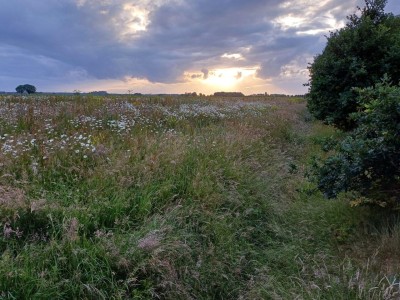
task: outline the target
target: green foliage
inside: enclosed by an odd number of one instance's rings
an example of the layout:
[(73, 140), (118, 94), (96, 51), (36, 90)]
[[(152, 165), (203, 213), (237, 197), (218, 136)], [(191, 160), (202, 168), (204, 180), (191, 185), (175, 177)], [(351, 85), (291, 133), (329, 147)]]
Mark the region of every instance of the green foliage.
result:
[(327, 45), (322, 54), (315, 57), (314, 63), (309, 66), (310, 76), (308, 102), (308, 108), (316, 118), (346, 130), (354, 128), (354, 120), (349, 116), (358, 110), (357, 94), (353, 88), (358, 87), (363, 88), (372, 86), (381, 80), (384, 74), (388, 74), (396, 84), (400, 79), (400, 18), (384, 12), (386, 0), (366, 0), (366, 5), (363, 9), (359, 8), (361, 15), (352, 15), (348, 17), (349, 23), (343, 28), (329, 35)]
[(28, 84), (24, 84), (26, 85), (20, 85), (16, 87), (16, 91), (17, 93), (21, 93), (21, 94), (25, 92), (29, 93), (27, 94), (32, 94), (36, 92), (36, 87), (32, 85)]
[[(382, 205), (390, 199), (398, 203), (400, 176), (400, 91), (400, 87), (390, 85), (386, 79), (374, 87), (361, 89), (359, 88), (354, 91), (358, 94), (357, 103), (361, 110), (351, 115), (352, 120), (356, 123), (357, 127), (335, 147), (335, 154), (327, 158), (325, 162), (316, 165), (316, 176), (319, 188), (324, 192), (327, 197), (336, 197), (340, 192), (352, 190), (360, 192), (364, 196), (372, 197)], [(369, 202), (366, 198), (363, 202)]]

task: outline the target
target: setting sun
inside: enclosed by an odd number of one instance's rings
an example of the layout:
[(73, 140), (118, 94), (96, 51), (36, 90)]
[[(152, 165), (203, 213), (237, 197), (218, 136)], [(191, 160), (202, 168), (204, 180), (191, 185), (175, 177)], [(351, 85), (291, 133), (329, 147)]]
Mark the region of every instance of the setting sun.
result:
[(204, 83), (214, 86), (224, 88), (228, 88), (233, 87), (239, 82), (243, 80), (243, 78), (250, 76), (255, 75), (256, 71), (256, 68), (244, 69), (246, 68), (226, 68), (224, 69), (217, 69), (211, 72), (206, 80), (204, 80)]
[(240, 82), (246, 77), (255, 76), (257, 69), (257, 67), (251, 67), (249, 68), (221, 68), (210, 70), (203, 70), (203, 74), (190, 73), (186, 73), (189, 77), (203, 84), (214, 87), (223, 88), (232, 88)]

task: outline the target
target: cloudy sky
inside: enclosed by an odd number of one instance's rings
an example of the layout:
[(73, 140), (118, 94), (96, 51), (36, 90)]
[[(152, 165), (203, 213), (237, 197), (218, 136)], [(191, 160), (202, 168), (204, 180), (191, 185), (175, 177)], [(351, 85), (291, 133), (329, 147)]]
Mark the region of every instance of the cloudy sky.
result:
[[(307, 82), (307, 63), (312, 62), (313, 56), (321, 52), (326, 42), (324, 35), (345, 25), (347, 15), (355, 12), (357, 5), (363, 6), (364, 0), (139, 0), (135, 1), (119, 0), (0, 0), (0, 91), (13, 91), (17, 85), (27, 83), (35, 85), (39, 91), (84, 91), (103, 90), (120, 93), (134, 92), (149, 93), (168, 93), (199, 92), (208, 94), (218, 91), (241, 91), (246, 94), (270, 92), (294, 94), (307, 92), (302, 84)], [(388, 0), (387, 11), (400, 14), (400, 0)]]

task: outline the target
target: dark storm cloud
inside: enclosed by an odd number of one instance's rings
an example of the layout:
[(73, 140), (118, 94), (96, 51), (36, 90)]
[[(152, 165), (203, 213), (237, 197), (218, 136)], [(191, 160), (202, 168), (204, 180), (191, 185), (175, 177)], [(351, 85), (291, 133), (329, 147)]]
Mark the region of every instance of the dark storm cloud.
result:
[[(362, 4), (361, 0), (323, 1), (319, 4), (305, 0), (287, 2), (279, 0), (200, 0), (196, 1), (182, 0), (134, 1), (118, 0), (114, 1), (106, 0), (48, 0), (36, 1), (15, 0), (2, 2), (0, 12), (0, 78), (25, 78), (75, 80), (83, 80), (87, 78), (110, 79), (129, 77), (144, 78), (154, 82), (175, 82), (183, 79), (184, 72), (190, 70), (202, 74), (202, 79), (207, 79), (210, 69), (217, 67), (234, 67), (261, 66), (257, 76), (267, 78), (279, 76), (282, 67), (307, 55), (312, 56), (321, 50), (325, 41), (321, 37), (322, 33), (308, 34), (314, 30), (327, 28), (328, 21), (343, 20), (348, 13), (354, 12), (354, 6)], [(284, 16), (307, 17), (300, 25), (286, 27), (284, 22), (279, 23), (279, 18)], [(244, 56), (240, 60), (221, 58), (224, 53), (235, 53)], [(131, 14), (128, 5), (132, 5), (147, 13), (143, 15)], [(146, 31), (140, 28), (145, 23)], [(129, 30), (130, 26), (140, 31)]]

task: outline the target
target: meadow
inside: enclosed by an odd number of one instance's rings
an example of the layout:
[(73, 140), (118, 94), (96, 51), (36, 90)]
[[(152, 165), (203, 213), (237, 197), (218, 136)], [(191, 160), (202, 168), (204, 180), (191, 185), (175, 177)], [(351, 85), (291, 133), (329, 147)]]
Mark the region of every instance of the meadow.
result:
[(42, 95), (0, 97), (0, 299), (394, 299), (399, 296), (400, 230), (395, 221), (383, 224), (376, 210), (366, 207), (351, 207), (345, 196), (328, 202), (304, 176), (311, 157), (320, 153), (321, 140), (339, 133), (332, 128), (313, 121), (306, 109), (305, 99), (289, 97), (105, 96), (82, 95), (66, 96)]

